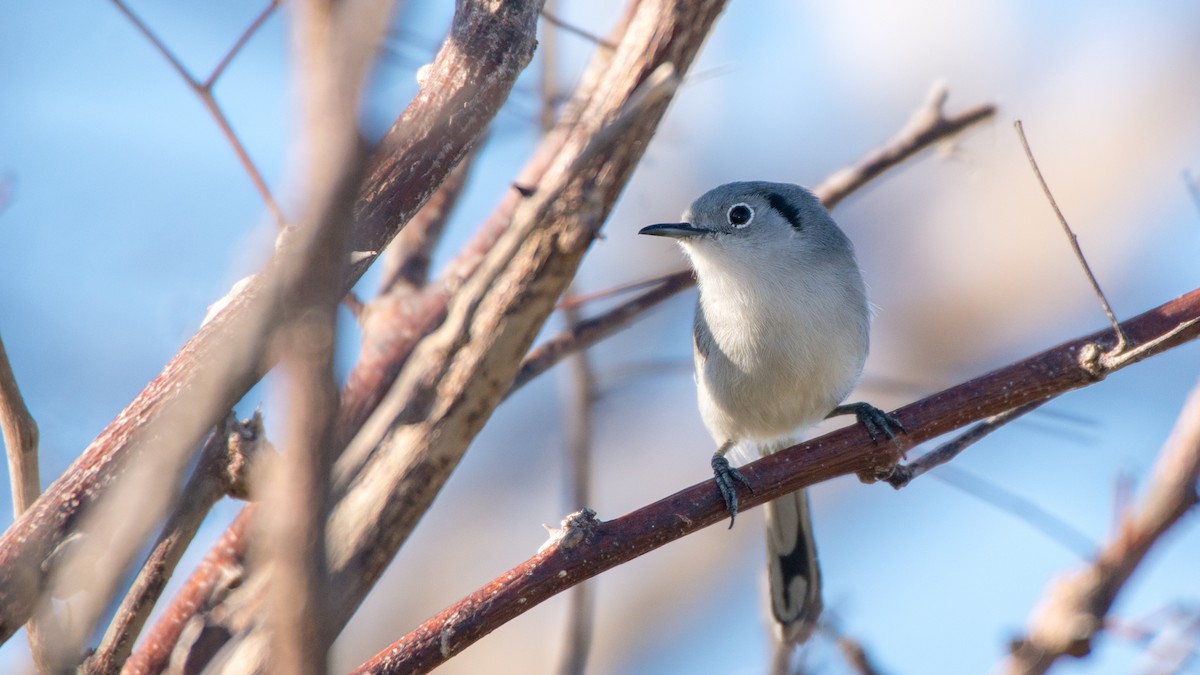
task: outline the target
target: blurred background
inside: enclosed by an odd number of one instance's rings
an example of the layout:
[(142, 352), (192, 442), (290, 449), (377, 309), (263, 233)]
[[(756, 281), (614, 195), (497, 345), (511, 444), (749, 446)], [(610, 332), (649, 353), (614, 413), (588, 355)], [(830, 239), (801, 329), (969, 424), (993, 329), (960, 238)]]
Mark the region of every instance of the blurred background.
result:
[[(752, 178), (814, 184), (896, 133), (938, 80), (949, 85), (948, 111), (987, 101), (1000, 105), (997, 119), (886, 174), (837, 208), (834, 215), (855, 242), (877, 312), (871, 354), (857, 398), (890, 409), (1107, 324), (1023, 156), (1011, 122), (1021, 119), (1047, 179), (1119, 317), (1140, 313), (1200, 285), (1200, 204), (1189, 194), (1185, 173), (1200, 168), (1200, 4), (1192, 2), (733, 2), (724, 14), (577, 279), (577, 291), (594, 292), (679, 269), (685, 262), (674, 246), (634, 234), (644, 224), (675, 219), (694, 197), (719, 183)], [(58, 475), (196, 330), (206, 307), (262, 263), (276, 234), (260, 199), (203, 106), (165, 61), (110, 3), (5, 3), (0, 38), (0, 333), (41, 434), (43, 486)], [(1127, 483), (1134, 499), (1200, 367), (1200, 345), (1186, 345), (1056, 401), (971, 448), (958, 461), (900, 491), (843, 478), (813, 489), (827, 609), (841, 631), (859, 641), (885, 673), (985, 673), (1001, 659), (1052, 577), (1080, 566), (1110, 531)], [(455, 600), (530, 556), (546, 537), (541, 527), (584, 505), (565, 501), (564, 419), (570, 372), (558, 367), (500, 407), (430, 512), (335, 647), (333, 670), (346, 671)], [(763, 533), (757, 508), (730, 530), (715, 526), (618, 568), (593, 582), (597, 614), (590, 673), (759, 673), (768, 662)], [(589, 352), (600, 393), (594, 410), (594, 501), (600, 519), (613, 518), (708, 477), (712, 446), (696, 411), (690, 361), (692, 290)], [(1200, 599), (1200, 530), (1192, 518), (1167, 535), (1124, 589), (1112, 616), (1151, 633), (1106, 632), (1090, 658), (1058, 665), (1058, 673), (1159, 672), (1152, 645), (1182, 634), (1195, 650)], [(275, 14), (215, 86), (216, 97), (287, 209), (291, 119), (285, 16)], [(497, 119), (437, 261), (447, 260), (492, 208), (539, 138), (540, 54)], [(365, 132), (380, 136), (416, 90), (415, 70), (432, 59), (450, 22), (452, 2), (402, 2), (363, 113)], [(132, 5), (196, 77), (204, 79), (265, 3), (183, 0)], [(551, 673), (561, 658), (565, 601), (557, 597), (472, 646), (439, 673)], [(625, 4), (559, 0), (557, 17), (605, 36)], [(559, 30), (554, 73), (568, 95), (594, 47), (587, 39)], [(224, 501), (180, 567), (188, 572), (240, 506)], [(828, 638), (807, 649), (806, 662), (816, 673), (850, 673)], [(244, 417), (263, 404), (269, 434), (279, 397), (268, 379), (238, 407)], [(0, 648), (0, 671), (29, 667), (23, 634)], [(339, 372), (356, 358), (357, 330), (345, 313)], [(1073, 534), (1047, 530), (1045, 513), (1071, 527)], [(369, 299), (379, 279), (368, 274), (357, 291)], [(1182, 667), (1200, 673), (1200, 656)]]

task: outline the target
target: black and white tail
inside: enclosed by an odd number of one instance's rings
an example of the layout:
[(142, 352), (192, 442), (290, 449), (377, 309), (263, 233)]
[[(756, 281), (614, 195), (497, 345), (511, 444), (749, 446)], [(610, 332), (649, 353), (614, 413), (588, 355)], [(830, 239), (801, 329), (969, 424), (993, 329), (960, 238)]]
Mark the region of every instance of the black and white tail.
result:
[(772, 612), (780, 628), (782, 641), (791, 644), (801, 644), (807, 640), (816, 626), (823, 607), (821, 596), (821, 578), (814, 537), (807, 490), (801, 490), (766, 504), (766, 513), (769, 586)]

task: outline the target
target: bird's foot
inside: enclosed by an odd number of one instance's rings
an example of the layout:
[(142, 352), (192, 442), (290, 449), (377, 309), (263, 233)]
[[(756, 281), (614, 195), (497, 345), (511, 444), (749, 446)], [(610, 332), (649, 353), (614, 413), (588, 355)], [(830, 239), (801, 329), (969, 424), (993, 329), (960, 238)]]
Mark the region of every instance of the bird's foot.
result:
[(715, 481), (730, 515), (730, 528), (732, 528), (738, 511), (737, 485), (740, 484), (753, 493), (753, 489), (743, 474), (737, 469), (732, 466), (724, 455), (718, 452), (713, 455), (711, 463), (714, 473)]
[(905, 433), (906, 429), (898, 419), (865, 402), (838, 405), (827, 417), (851, 414), (855, 415), (859, 423), (865, 427), (872, 441), (878, 442), (881, 437), (881, 432), (891, 441), (896, 441), (897, 433)]

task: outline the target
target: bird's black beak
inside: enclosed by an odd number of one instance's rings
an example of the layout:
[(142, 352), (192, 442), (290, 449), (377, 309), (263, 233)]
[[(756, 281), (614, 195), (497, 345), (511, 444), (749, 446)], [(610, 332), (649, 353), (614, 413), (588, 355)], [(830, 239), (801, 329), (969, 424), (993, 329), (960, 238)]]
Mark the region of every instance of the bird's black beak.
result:
[(641, 229), (638, 234), (657, 236), (662, 236), (680, 239), (684, 239), (707, 234), (708, 230), (698, 228), (691, 224), (686, 222), (679, 223), (663, 223), (650, 225)]

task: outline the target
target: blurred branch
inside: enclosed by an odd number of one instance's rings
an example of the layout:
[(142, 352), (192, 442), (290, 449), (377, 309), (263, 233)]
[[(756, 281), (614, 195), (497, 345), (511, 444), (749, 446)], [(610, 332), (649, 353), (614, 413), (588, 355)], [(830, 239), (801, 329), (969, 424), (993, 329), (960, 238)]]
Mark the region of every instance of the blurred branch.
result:
[[(617, 519), (595, 523), (579, 536), (552, 541), (530, 559), (503, 574), (398, 640), (358, 669), (356, 673), (422, 673), (438, 665), (488, 633), (554, 595), (586, 579), (724, 519), (728, 516), (721, 497), (709, 479)], [(984, 418), (1092, 384), (1113, 371), (1131, 364), (1134, 360), (1115, 361), (1098, 369), (1089, 355), (1101, 344), (1111, 344), (1116, 338), (1110, 329), (1079, 338), (903, 407), (893, 413), (909, 432), (900, 437), (905, 445), (918, 444)], [(846, 474), (875, 475), (896, 463), (900, 449), (891, 444), (874, 444), (861, 426), (853, 425), (740, 467), (754, 491), (742, 496), (748, 509), (815, 483)], [(1199, 289), (1121, 324), (1132, 343), (1151, 346), (1137, 353), (1141, 359), (1200, 337), (1200, 293)]]
[[(274, 320), (275, 287), (283, 264), (278, 251), (265, 270), (223, 300), (223, 306), (69, 468), (0, 539), (0, 641), (7, 639), (30, 616), (47, 580), (41, 564), (79, 525), (76, 516), (119, 483), (121, 472), (153, 457), (145, 471), (157, 475), (157, 483), (168, 488), (208, 430), (262, 375), (270, 364), (262, 337)], [(463, 156), (476, 144), (485, 127), (505, 99), (517, 75), (531, 57), (532, 46), (508, 13), (494, 14), (468, 2), (455, 25), (455, 44), (480, 44), (475, 50), (443, 49), (427, 83), (382, 142), (360, 195), (352, 239), (358, 253), (341, 271), (340, 294), (349, 289), (374, 258)], [(143, 508), (146, 519), (168, 506), (165, 495), (151, 508)], [(522, 5), (516, 9), (534, 14), (537, 9)], [(220, 587), (219, 580), (209, 579), (208, 587)]]
[[(450, 297), (471, 277), (495, 242), (507, 229), (521, 200), (515, 191), (506, 195), (493, 214), (435, 282), (413, 292), (399, 292), (403, 283), (377, 299), (363, 315), (363, 343), (359, 359), (344, 385), (334, 447), (339, 450), (356, 434), (394, 383), (397, 374), (409, 359), (417, 343), (443, 322)], [(223, 625), (208, 625), (185, 633), (185, 628), (206, 621), (219, 613), (209, 611), (228, 600), (229, 590), (223, 579), (239, 575), (244, 567), (248, 528), (256, 506), (248, 505), (221, 537), (173, 601), (144, 643), (145, 648), (135, 653), (126, 670), (136, 673), (160, 669), (174, 648), (186, 653), (193, 662), (206, 663), (237, 628), (228, 625), (237, 618), (236, 612), (223, 612)], [(518, 179), (533, 184), (539, 182), (567, 139), (567, 131), (573, 128), (612, 57), (610, 52), (593, 59), (576, 90), (576, 102), (568, 107), (555, 132), (545, 138)], [(521, 53), (515, 46), (532, 44), (532, 25), (527, 39), (464, 36), (465, 44), (477, 39), (501, 49), (506, 56)], [(342, 459), (334, 486), (344, 485), (356, 474), (371, 453)], [(464, 17), (463, 26), (477, 21), (482, 28), (508, 25), (488, 23), (486, 13)], [(623, 35), (630, 13), (614, 28), (615, 35)], [(195, 633), (217, 636), (210, 640), (193, 639)], [(380, 181), (388, 180), (389, 173), (379, 171)], [(480, 64), (496, 56), (481, 55)], [(457, 72), (452, 61), (446, 74)], [(489, 69), (477, 77), (492, 74)]]
[(965, 129), (991, 117), (995, 114), (995, 106), (991, 104), (979, 104), (947, 116), (943, 107), (949, 94), (945, 83), (938, 82), (933, 85), (922, 107), (915, 111), (906, 125), (894, 136), (882, 145), (870, 152), (853, 165), (836, 172), (816, 186), (813, 191), (827, 208), (832, 210), (848, 195), (884, 171), (902, 162), (936, 142), (952, 138)]
[(1200, 475), (1200, 385), (1199, 381), (1185, 403), (1173, 430), (1161, 450), (1141, 503), (1126, 513), (1107, 544), (1102, 548), (1094, 563), (1049, 587), (1030, 620), (1025, 636), (1016, 641), (1001, 670), (1008, 673), (1043, 673), (1062, 655), (1081, 657), (1090, 653), (1092, 641), (1121, 589), (1159, 538), (1198, 503), (1196, 488)]
[(287, 224), (287, 220), (274, 198), (266, 182), (213, 95), (213, 86), (232, 60), (272, 14), (281, 0), (270, 0), (268, 4), (243, 32), (204, 81), (194, 78), (165, 43), (121, 0), (111, 0), (118, 9), (168, 62), (177, 73), (199, 98), (217, 125), (257, 190), (276, 223), (281, 229)]
[[(3, 436), (9, 466), (14, 520), (27, 510), (40, 495), (39, 446), (39, 434), (38, 427), (23, 399), (2, 340), (0, 338), (0, 432)], [(33, 659), (39, 670), (45, 671), (50, 665), (47, 657), (43, 637), (45, 631), (38, 620), (30, 620), (26, 625), (26, 632)]]
[(550, 10), (543, 9), (541, 15), (544, 20), (554, 26), (576, 35), (602, 48), (609, 50), (616, 50), (617, 44), (610, 40), (606, 39), (559, 18)]
[(938, 473), (930, 474), (934, 478), (957, 489), (972, 498), (991, 505), (1012, 515), (1066, 548), (1081, 559), (1087, 559), (1094, 555), (1097, 545), (1087, 534), (1029, 500), (1002, 486), (974, 475), (955, 466), (945, 466)]
[(1189, 170), (1184, 170), (1183, 177), (1186, 188), (1197, 210), (1200, 211), (1200, 178), (1195, 175)]
[(347, 618), (394, 550), (404, 541), (499, 400), (526, 349), (570, 279), (628, 177), (677, 84), (676, 69), (687, 66), (719, 10), (719, 2), (661, 9), (644, 2), (630, 25), (629, 34), (672, 35), (672, 39), (659, 42), (624, 41), (599, 87), (609, 94), (591, 98), (533, 195), (518, 206), (513, 220), (451, 302), (445, 323), (419, 345), (399, 378), (344, 455), (343, 461), (368, 457), (358, 478), (333, 510), (330, 528), (341, 535), (332, 549), (336, 587), (345, 589)]
[(573, 323), (564, 331), (542, 342), (527, 353), (509, 390), (508, 395), (555, 365), (570, 354), (589, 347), (622, 329), (651, 308), (681, 291), (694, 285), (694, 276), (690, 269), (677, 272), (657, 279), (658, 285), (628, 301), (599, 315)]
[(873, 477), (888, 483), (897, 489), (907, 486), (911, 481), (927, 472), (952, 460), (968, 447), (981, 440), (1003, 426), (1040, 407), (1046, 400), (1041, 400), (986, 418), (950, 441), (942, 444), (913, 461), (893, 467), (886, 476)]
[[(592, 503), (591, 484), (593, 421), (594, 405), (597, 394), (595, 377), (588, 359), (586, 350), (582, 350), (569, 357), (569, 391), (566, 399), (565, 424), (567, 431), (567, 503), (570, 510), (583, 508)], [(559, 670), (560, 675), (582, 675), (585, 671), (591, 644), (594, 618), (592, 584), (582, 583), (570, 590), (564, 634), (564, 651)], [(575, 327), (578, 322), (578, 310), (568, 309), (563, 312), (569, 327)]]
[(38, 462), (38, 427), (25, 404), (6, 352), (2, 339), (0, 339), (0, 426), (7, 453), (12, 493), (14, 518), (29, 508), (38, 497), (40, 490)]
[(79, 668), (80, 673), (97, 674), (117, 672), (128, 657), (136, 638), (183, 554), (211, 509), (223, 496), (230, 495), (243, 499), (248, 498), (249, 469), (267, 442), (260, 414), (256, 412), (252, 418), (239, 423), (231, 413), (220, 430), (212, 433), (201, 452), (197, 466), (182, 493), (181, 500), (168, 520), (127, 594), (118, 608), (98, 647)]
[(263, 473), (261, 502), (267, 507), (259, 510), (252, 582), (262, 583), (271, 666), (276, 672), (321, 675), (327, 671), (329, 649), (338, 631), (326, 619), (334, 600), (327, 586), (326, 520), (331, 498), (330, 475), (335, 453), (331, 449), (338, 404), (333, 368), (337, 306), (342, 295), (341, 280), (358, 189), (362, 182), (367, 154), (358, 131), (359, 101), (391, 15), (391, 2), (350, 3), (331, 0), (298, 0), (291, 6), (293, 79), (298, 90), (300, 156), (306, 157), (303, 193), (305, 197), (297, 244), (305, 255), (282, 300), (281, 324), (274, 338), (287, 391), (288, 411), (282, 454), (271, 456), (272, 470)]
[[(591, 466), (594, 403), (596, 398), (596, 381), (585, 350), (571, 356), (566, 408), (564, 412), (567, 447), (565, 462), (566, 501), (569, 510), (583, 508), (591, 503)], [(583, 675), (591, 648), (594, 617), (593, 590), (590, 584), (583, 583), (571, 589), (566, 610), (563, 651), (558, 670), (561, 675)], [(543, 135), (552, 132), (557, 116), (558, 85), (556, 74), (557, 60), (557, 31), (544, 24), (541, 33), (541, 107), (539, 119)], [(572, 328), (580, 319), (578, 309), (573, 308), (562, 311), (566, 324)], [(555, 0), (547, 0), (541, 13), (545, 17), (556, 10)]]

